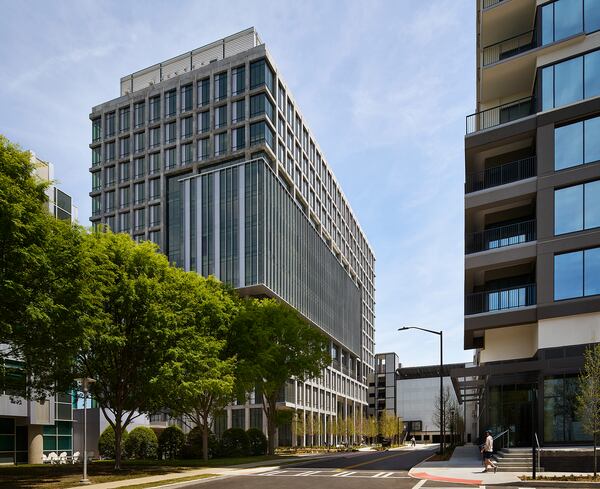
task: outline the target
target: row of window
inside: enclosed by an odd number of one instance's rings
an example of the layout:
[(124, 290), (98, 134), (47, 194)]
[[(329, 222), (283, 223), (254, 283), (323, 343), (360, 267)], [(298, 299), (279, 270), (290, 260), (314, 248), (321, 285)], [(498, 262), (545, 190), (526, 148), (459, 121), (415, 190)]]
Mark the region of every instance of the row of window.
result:
[(577, 34), (584, 33), (590, 33), (600, 29), (600, 5), (597, 0), (557, 0), (541, 7), (541, 28), (542, 45), (546, 45)]
[[(148, 226), (152, 227), (159, 226), (161, 222), (161, 214), (160, 205), (153, 205), (148, 207), (148, 215), (146, 212), (146, 208), (135, 209), (132, 213), (128, 211), (118, 214), (118, 226), (115, 226), (114, 223), (109, 223), (107, 218), (107, 223), (114, 232), (131, 232), (131, 224), (133, 224), (133, 229), (138, 230), (144, 229)], [(130, 216), (133, 215), (133, 223), (131, 221)], [(114, 207), (108, 211), (110, 211), (110, 212), (114, 211)], [(93, 205), (97, 205), (93, 201)]]
[[(130, 186), (120, 188), (118, 191), (119, 195), (119, 208), (128, 208), (131, 204), (138, 205), (146, 203), (146, 187), (144, 182), (135, 184), (132, 191)], [(116, 208), (116, 198), (117, 192), (113, 190), (105, 192), (102, 197), (100, 195), (92, 197), (92, 211), (93, 215), (98, 215), (102, 209), (101, 197), (105, 198), (103, 209), (105, 213), (114, 211)], [(147, 199), (150, 201), (157, 200), (160, 195), (160, 180), (150, 180), (150, 194)], [(153, 185), (155, 183), (158, 185)]]

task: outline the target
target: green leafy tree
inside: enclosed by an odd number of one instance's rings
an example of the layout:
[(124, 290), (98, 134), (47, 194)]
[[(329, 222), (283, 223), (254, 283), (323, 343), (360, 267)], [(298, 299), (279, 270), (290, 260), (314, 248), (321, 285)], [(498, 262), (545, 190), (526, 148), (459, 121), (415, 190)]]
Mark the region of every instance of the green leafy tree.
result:
[(600, 344), (587, 349), (584, 355), (584, 366), (580, 374), (579, 381), (579, 393), (576, 398), (578, 418), (581, 419), (584, 431), (593, 436), (594, 479), (597, 477), (597, 437), (600, 432)]
[(379, 432), (382, 436), (391, 440), (398, 435), (399, 429), (399, 418), (398, 418), (388, 410), (383, 410), (379, 419)]
[(300, 381), (318, 377), (331, 360), (328, 351), (329, 342), (325, 335), (305, 322), (296, 311), (284, 303), (269, 299), (248, 299), (234, 323), (229, 343), (238, 360), (237, 376), (239, 380), (238, 385), (247, 392), (256, 386), (263, 394), (263, 407), (267, 421), (268, 433), (269, 454), (274, 454), (277, 425), (277, 401), (288, 380), (294, 377)]
[(138, 426), (131, 431), (128, 436), (123, 445), (128, 458), (141, 459), (154, 459), (157, 457), (158, 447), (158, 440), (155, 433), (151, 428), (144, 426)]
[[(108, 459), (115, 459), (115, 432), (112, 426), (109, 425), (104, 429), (99, 438), (98, 443), (98, 450), (101, 457)], [(122, 449), (124, 449), (124, 445), (127, 441), (129, 433), (125, 429), (122, 433), (121, 441)]]
[(256, 456), (261, 455), (265, 455), (267, 451), (268, 446), (266, 437), (262, 431), (255, 428), (251, 428), (246, 431), (249, 443), (249, 450), (251, 455)]
[(371, 443), (373, 443), (379, 432), (379, 428), (377, 419), (373, 416), (370, 416), (366, 422), (365, 425), (365, 430), (366, 436), (370, 439)]
[(161, 455), (168, 459), (175, 459), (180, 455), (185, 443), (185, 435), (179, 426), (174, 425), (168, 427), (161, 432), (158, 438), (159, 451)]
[(224, 455), (230, 457), (243, 457), (250, 454), (250, 443), (248, 435), (242, 428), (231, 428), (224, 431), (221, 439), (221, 443)]

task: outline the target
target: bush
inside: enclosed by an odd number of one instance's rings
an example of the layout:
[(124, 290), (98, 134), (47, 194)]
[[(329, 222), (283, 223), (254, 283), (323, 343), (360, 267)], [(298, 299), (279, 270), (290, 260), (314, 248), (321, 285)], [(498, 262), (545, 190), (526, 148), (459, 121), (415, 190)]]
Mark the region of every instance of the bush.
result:
[(158, 448), (158, 440), (156, 435), (151, 428), (144, 426), (138, 426), (130, 432), (124, 446), (128, 458), (143, 459), (156, 459)]
[(252, 428), (246, 431), (249, 442), (249, 451), (251, 455), (266, 455), (268, 446), (266, 437), (260, 429)]
[[(115, 433), (113, 428), (109, 424), (105, 429), (100, 436), (98, 442), (98, 450), (101, 457), (107, 459), (115, 459)], [(124, 447), (128, 437), (128, 432), (123, 429), (121, 443), (122, 453), (124, 453)]]
[(179, 426), (170, 426), (161, 432), (158, 438), (159, 451), (161, 458), (166, 458), (173, 459), (179, 456), (182, 451), (185, 441), (185, 435)]
[(221, 445), (223, 453), (223, 456), (230, 457), (241, 457), (249, 455), (249, 441), (248, 436), (244, 430), (240, 428), (232, 428), (225, 431), (224, 432), (221, 439)]
[[(186, 440), (186, 444), (183, 451), (184, 458), (198, 459), (203, 458), (202, 443), (202, 429), (199, 427), (194, 427), (188, 434)], [(221, 450), (219, 441), (213, 433), (209, 430), (208, 443), (208, 458), (219, 457)]]

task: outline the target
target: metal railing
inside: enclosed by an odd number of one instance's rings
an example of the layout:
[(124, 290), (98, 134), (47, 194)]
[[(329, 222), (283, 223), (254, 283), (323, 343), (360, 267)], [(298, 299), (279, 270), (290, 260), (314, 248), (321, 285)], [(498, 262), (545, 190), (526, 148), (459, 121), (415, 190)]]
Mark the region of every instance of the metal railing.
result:
[(529, 157), (486, 169), (482, 171), (473, 173), (467, 175), (465, 189), (466, 193), (470, 193), (521, 180), (535, 176), (536, 174), (537, 161), (535, 156)]
[(533, 30), (518, 35), (488, 46), (483, 48), (482, 57), (483, 55), (483, 66), (487, 66), (491, 64), (495, 63), (533, 49), (537, 46), (535, 35), (535, 31)]
[(504, 0), (482, 0), (482, 8), (485, 9), (493, 6), (497, 4), (502, 2)]
[[(497, 444), (500, 445), (497, 449), (509, 448), (510, 446), (510, 428), (505, 430), (499, 434), (493, 437), (494, 443), (498, 439), (501, 441)], [(505, 437), (506, 439), (506, 445), (505, 442)]]
[(469, 234), (466, 237), (465, 251), (468, 254), (505, 247), (532, 241), (536, 239), (536, 220), (530, 220), (521, 222)]
[(515, 101), (507, 103), (466, 116), (466, 133), (467, 135), (478, 131), (494, 127), (526, 117), (534, 113), (535, 109), (535, 100), (532, 96)]
[(488, 312), (498, 311), (534, 305), (536, 304), (536, 284), (529, 284), (509, 288), (468, 294), (465, 296), (465, 315), (470, 315)]

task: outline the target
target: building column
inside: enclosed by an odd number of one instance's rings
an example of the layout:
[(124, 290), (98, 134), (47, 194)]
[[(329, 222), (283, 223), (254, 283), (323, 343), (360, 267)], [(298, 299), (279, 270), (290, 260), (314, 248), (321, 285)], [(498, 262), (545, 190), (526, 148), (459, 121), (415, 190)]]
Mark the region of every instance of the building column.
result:
[(304, 409), (302, 413), (303, 422), (302, 439), (302, 447), (306, 447), (306, 429), (307, 425), (306, 424), (306, 409)]
[(34, 425), (30, 424), (28, 427), (28, 464), (42, 464), (43, 446), (43, 425)]
[(227, 425), (226, 423), (227, 429), (233, 428), (232, 427), (232, 411), (231, 407), (228, 407), (226, 412), (227, 414)]
[(245, 413), (245, 423), (244, 425), (246, 430), (250, 429), (250, 408), (248, 404), (246, 404), (244, 409)]

